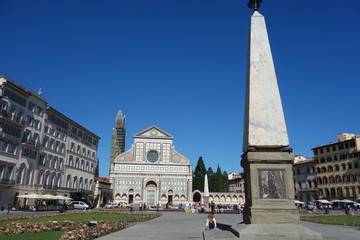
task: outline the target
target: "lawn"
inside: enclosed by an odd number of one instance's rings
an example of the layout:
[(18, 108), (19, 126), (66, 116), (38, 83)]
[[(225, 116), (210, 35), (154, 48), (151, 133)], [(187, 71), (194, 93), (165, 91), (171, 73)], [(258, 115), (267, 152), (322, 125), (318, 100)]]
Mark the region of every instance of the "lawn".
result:
[[(75, 239), (86, 239), (90, 236), (93, 237), (97, 237), (108, 234), (112, 232), (120, 230), (129, 226), (134, 222), (146, 221), (158, 217), (160, 214), (126, 213), (115, 211), (101, 211), (97, 212), (87, 212), (73, 213), (57, 214), (38, 217), (23, 217), (16, 219), (0, 219), (0, 239), (9, 240), (24, 240), (47, 239), (51, 240), (62, 239), (71, 239), (72, 236), (77, 236), (81, 235), (81, 237)], [(97, 221), (98, 225), (91, 227), (87, 224), (91, 221)]]
[(26, 233), (19, 235), (18, 234), (14, 235), (0, 235), (1, 240), (37, 240), (42, 239), (51, 240), (55, 240), (65, 233), (65, 231), (51, 231), (47, 232), (31, 233)]
[(114, 221), (116, 220), (133, 222), (142, 215), (123, 213), (113, 211), (112, 213), (106, 212), (90, 212), (72, 213), (56, 215), (48, 216), (35, 217), (31, 218), (19, 219), (13, 220), (15, 219), (0, 219), (0, 226), (14, 222), (26, 223), (31, 222), (42, 222), (55, 221), (62, 222), (66, 220), (78, 222), (79, 221), (101, 220), (108, 221)]
[(360, 227), (360, 216), (352, 215), (310, 215), (308, 216), (302, 216), (300, 217), (301, 221), (305, 221), (323, 224), (335, 225), (354, 226)]

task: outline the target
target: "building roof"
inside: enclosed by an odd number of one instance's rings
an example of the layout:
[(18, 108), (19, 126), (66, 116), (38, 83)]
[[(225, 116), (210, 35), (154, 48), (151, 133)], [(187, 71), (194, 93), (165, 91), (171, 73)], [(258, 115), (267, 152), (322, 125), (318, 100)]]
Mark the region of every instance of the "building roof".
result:
[(95, 181), (103, 182), (104, 183), (110, 183), (110, 179), (105, 177), (95, 177)]
[(312, 148), (312, 150), (321, 148), (334, 145), (339, 144), (340, 144), (353, 141), (357, 138), (356, 137), (354, 138), (338, 142), (331, 142), (328, 144), (319, 146)]
[(314, 162), (314, 161), (313, 157), (312, 159), (308, 159), (297, 162), (292, 165), (299, 165), (309, 163)]

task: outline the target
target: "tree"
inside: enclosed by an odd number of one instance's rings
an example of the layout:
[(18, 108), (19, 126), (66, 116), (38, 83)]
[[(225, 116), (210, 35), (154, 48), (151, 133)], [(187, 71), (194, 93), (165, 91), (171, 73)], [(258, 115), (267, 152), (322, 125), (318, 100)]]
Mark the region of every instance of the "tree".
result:
[(97, 160), (95, 171), (95, 177), (99, 177), (99, 157)]
[(222, 175), (220, 166), (218, 164), (216, 173), (214, 173), (211, 179), (212, 185), (212, 190), (209, 191), (218, 192), (222, 192), (222, 181), (223, 183), (222, 179)]
[(202, 156), (200, 156), (197, 163), (196, 167), (193, 174), (193, 191), (196, 190), (198, 190), (202, 192), (204, 191), (204, 178), (206, 173), (206, 169), (205, 164), (202, 158)]
[(224, 171), (222, 175), (223, 175), (223, 192), (229, 192), (229, 184), (228, 175), (226, 171)]

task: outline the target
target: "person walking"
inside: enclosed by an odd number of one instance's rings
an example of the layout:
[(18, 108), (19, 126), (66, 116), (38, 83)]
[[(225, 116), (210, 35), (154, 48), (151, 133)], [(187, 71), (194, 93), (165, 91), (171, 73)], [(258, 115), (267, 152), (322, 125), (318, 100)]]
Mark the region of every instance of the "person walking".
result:
[(210, 206), (212, 215), (214, 215), (215, 208), (215, 204), (212, 200), (210, 204)]
[(158, 201), (157, 208), (157, 213), (159, 211), (160, 207), (160, 203)]
[(9, 214), (11, 210), (12, 206), (10, 203), (7, 205), (8, 212), (7, 210), (7, 214)]

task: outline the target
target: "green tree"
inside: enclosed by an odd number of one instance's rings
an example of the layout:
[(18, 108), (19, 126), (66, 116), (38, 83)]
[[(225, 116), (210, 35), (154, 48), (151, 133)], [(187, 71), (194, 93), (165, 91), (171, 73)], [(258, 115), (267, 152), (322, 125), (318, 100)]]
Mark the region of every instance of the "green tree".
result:
[(204, 191), (204, 178), (206, 173), (206, 169), (205, 164), (202, 158), (202, 156), (200, 156), (197, 163), (196, 167), (193, 174), (193, 191), (197, 189), (198, 190), (202, 192)]
[(229, 192), (229, 184), (228, 175), (226, 171), (224, 171), (222, 175), (223, 175), (223, 191), (221, 192)]
[(222, 174), (220, 166), (218, 164), (216, 173), (214, 173), (211, 179), (212, 185), (212, 190), (210, 191), (217, 192), (221, 192), (223, 188), (222, 187)]

